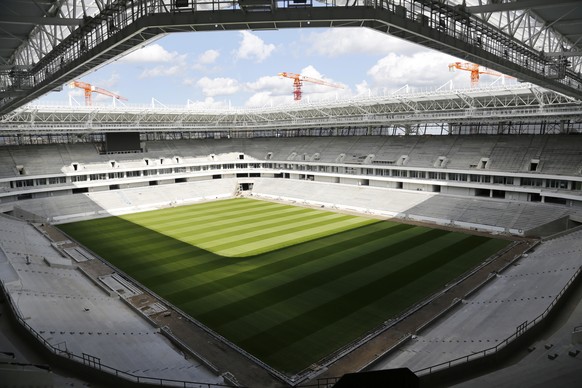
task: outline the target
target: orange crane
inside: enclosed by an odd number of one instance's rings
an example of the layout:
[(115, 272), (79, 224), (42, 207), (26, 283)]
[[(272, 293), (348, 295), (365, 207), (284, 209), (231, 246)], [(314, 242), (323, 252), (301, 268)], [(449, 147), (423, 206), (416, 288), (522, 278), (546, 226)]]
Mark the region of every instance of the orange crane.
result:
[(84, 90), (85, 102), (85, 106), (92, 106), (92, 94), (93, 92), (113, 97), (115, 99), (127, 101), (127, 99), (114, 93), (87, 83), (85, 82), (75, 80), (75, 81), (70, 82), (69, 86), (72, 88), (76, 87)]
[(449, 71), (454, 71), (455, 68), (461, 70), (471, 71), (471, 87), (475, 87), (478, 85), (479, 79), (480, 74), (485, 74), (503, 77), (506, 78), (512, 78), (514, 77), (507, 76), (501, 73), (485, 68), (481, 67), (477, 64), (466, 62), (456, 62), (449, 64)]
[(302, 88), (303, 82), (308, 82), (316, 84), (328, 86), (336, 88), (343, 88), (343, 86), (338, 84), (331, 83), (318, 79), (306, 76), (299, 74), (287, 72), (282, 72), (277, 75), (288, 78), (293, 79), (293, 92), (294, 100), (297, 101), (301, 100), (302, 94)]

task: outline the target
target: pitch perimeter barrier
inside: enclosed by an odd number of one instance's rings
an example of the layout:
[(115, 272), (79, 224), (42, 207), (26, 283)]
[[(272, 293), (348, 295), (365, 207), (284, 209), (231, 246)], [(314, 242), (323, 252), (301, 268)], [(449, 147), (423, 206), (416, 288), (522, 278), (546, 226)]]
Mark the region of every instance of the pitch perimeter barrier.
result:
[[(51, 357), (59, 362), (68, 362), (79, 363), (92, 369), (134, 383), (161, 386), (178, 386), (188, 388), (203, 388), (230, 387), (230, 385), (179, 380), (141, 376), (122, 371), (101, 363), (99, 358), (85, 353), (81, 356), (75, 354), (67, 350), (63, 350), (50, 344), (46, 339), (26, 322), (14, 304), (10, 293), (3, 282), (0, 281), (0, 285), (5, 296), (13, 316), (16, 321), (21, 327), (35, 338), (49, 353)], [(106, 288), (79, 266), (76, 267), (79, 271), (103, 291), (111, 296)], [(193, 356), (198, 355), (197, 359), (210, 369), (214, 373), (218, 374), (217, 368), (198, 354), (193, 352)], [(148, 317), (143, 314), (138, 314), (155, 327), (158, 325)], [(140, 312), (127, 301), (116, 294), (115, 295), (136, 311)], [(46, 239), (52, 240), (47, 234), (43, 233)], [(63, 232), (71, 241), (75, 241), (67, 235)], [(100, 257), (96, 255), (103, 262), (104, 262)]]
[[(387, 330), (394, 325), (433, 301), (454, 287), (515, 246), (518, 243), (514, 242), (500, 252), (492, 256), (476, 267), (459, 276), (452, 284), (448, 284), (445, 289), (432, 295), (416, 304), (396, 318), (388, 320), (378, 327), (365, 333), (359, 338), (347, 344), (316, 363), (318, 369), (307, 368), (292, 376), (285, 375), (219, 334), (215, 332), (202, 323), (191, 317), (171, 303), (135, 280), (123, 271), (91, 251), (91, 254), (135, 285), (139, 284), (140, 288), (170, 307), (184, 318), (211, 336), (230, 347), (258, 365), (275, 377), (291, 386), (296, 386), (308, 380), (313, 378), (327, 367)], [(276, 201), (287, 200), (300, 205), (315, 206), (326, 206), (335, 207), (331, 204), (320, 203), (277, 196), (267, 196)], [(362, 213), (362, 209), (351, 209), (350, 210)], [(67, 234), (63, 232), (71, 241), (76, 241)], [(342, 206), (342, 210), (348, 210)]]
[[(130, 276), (115, 266), (109, 263), (91, 251), (91, 253), (103, 263), (113, 269), (135, 285), (140, 284), (139, 288), (144, 290), (151, 295), (171, 308), (179, 314), (186, 320), (198, 327), (211, 336), (221, 342), (229, 346), (237, 352), (243, 355), (263, 368), (269, 373), (283, 381), (291, 385), (295, 385), (296, 381), (271, 367), (270, 366), (238, 346), (212, 330), (200, 322), (194, 319), (171, 303), (146, 287), (137, 282)], [(199, 357), (203, 357), (200, 354)]]
[[(169, 327), (164, 326), (160, 328), (161, 331), (172, 343), (185, 351), (202, 363), (214, 373), (218, 375), (220, 373), (219, 369), (201, 355), (195, 351), (172, 333)], [(149, 317), (148, 318), (149, 322), (153, 322)]]
[[(503, 272), (512, 265), (518, 260), (523, 257), (524, 254), (527, 254), (535, 249), (540, 243), (540, 241), (536, 239), (528, 249), (519, 255), (516, 255), (513, 260), (512, 260), (505, 265), (497, 271), (497, 273), (501, 273)], [(465, 296), (469, 296), (470, 294), (469, 293)], [(477, 290), (473, 290), (471, 293), (475, 291)]]
[(582, 267), (581, 265), (545, 310), (531, 321), (525, 321), (516, 327), (515, 333), (511, 335), (497, 345), (478, 352), (460, 357), (441, 363), (414, 371), (414, 373), (425, 380), (430, 379), (430, 375), (449, 370), (461, 366), (465, 366), (498, 354), (503, 350), (527, 333), (538, 326), (550, 313), (555, 305), (560, 301), (562, 297), (574, 282), (578, 280), (579, 276), (582, 272)]
[[(207, 360), (201, 355), (192, 349), (186, 344), (178, 338), (172, 334), (170, 329), (164, 326), (160, 328), (160, 332), (168, 338), (175, 345), (191, 355), (193, 357), (217, 375), (221, 374), (220, 373), (217, 367)], [(149, 324), (153, 327), (159, 327), (159, 325), (146, 314), (134, 305), (126, 298), (121, 296), (105, 287), (98, 279), (95, 279), (90, 275), (81, 267), (77, 267), (78, 270), (100, 288), (111, 296), (120, 300), (132, 310), (145, 320)]]
[[(497, 271), (493, 273), (485, 280), (466, 293), (463, 297), (463, 299), (466, 299), (477, 292), (486, 285), (495, 279), (497, 274), (504, 272), (507, 268), (523, 257), (524, 254), (530, 251), (540, 243), (537, 241), (525, 251), (519, 254), (514, 256), (512, 260), (511, 260)], [(512, 244), (506, 249), (502, 252), (508, 252), (512, 248), (518, 244), (516, 243)]]
[[(494, 260), (500, 257), (518, 244), (514, 242), (493, 256), (489, 258), (477, 267), (460, 276), (458, 280), (444, 290), (430, 297), (426, 303), (417, 305), (418, 309), (429, 303), (436, 298), (444, 294), (449, 290), (473, 275), (485, 266)], [(445, 316), (459, 306), (463, 299), (456, 299), (453, 303), (428, 321), (424, 323), (415, 330), (415, 334), (418, 334)], [(383, 353), (377, 356), (363, 367), (358, 370), (365, 371), (378, 361), (397, 349), (410, 339), (413, 337), (410, 333), (400, 340), (394, 345)], [(495, 277), (488, 277), (485, 281), (480, 283), (474, 290), (479, 288)], [(512, 264), (519, 257), (518, 256), (512, 260)], [(402, 319), (406, 318), (407, 315), (403, 315)], [(414, 310), (409, 313), (415, 312)], [(470, 293), (474, 291), (469, 291)], [(397, 323), (398, 321), (393, 322)]]
[[(328, 366), (355, 350), (369, 341), (383, 333), (406, 318), (427, 305), (476, 273), (484, 267), (516, 246), (518, 242), (511, 242), (506, 248), (486, 259), (483, 263), (459, 276), (453, 283), (447, 285), (444, 290), (437, 292), (421, 301), (393, 319), (385, 321), (384, 324), (366, 333), (359, 338), (347, 344), (329, 356), (319, 361), (318, 364), (324, 366)], [(362, 367), (358, 368), (358, 371), (364, 371), (376, 362), (390, 353), (396, 350), (413, 336), (408, 334), (394, 345)], [(457, 306), (459, 302), (455, 302), (440, 313), (435, 317), (421, 326), (417, 331), (422, 330), (435, 322), (443, 316), (453, 308)], [(308, 387), (312, 385), (302, 385), (302, 387)], [(311, 374), (317, 374), (312, 371)], [(307, 373), (308, 378), (310, 373)]]
[[(50, 358), (54, 361), (60, 364), (64, 363), (66, 364), (71, 363), (75, 366), (80, 364), (93, 370), (106, 374), (105, 379), (109, 380), (113, 377), (124, 381), (116, 381), (120, 384), (133, 383), (166, 387), (207, 388), (230, 387), (230, 385), (212, 383), (196, 382), (141, 376), (132, 374), (101, 363), (100, 358), (92, 356), (86, 353), (81, 356), (75, 354), (69, 351), (58, 348), (49, 343), (46, 339), (27, 323), (20, 314), (13, 301), (11, 295), (2, 281), (0, 285), (5, 296), (13, 317), (19, 325), (40, 343), (49, 353)], [(104, 375), (99, 377), (104, 380)]]
[(547, 236), (541, 238), (542, 241), (549, 241), (566, 235), (574, 232), (582, 230), (582, 225), (580, 225), (573, 228), (567, 229), (563, 231)]
[[(234, 350), (260, 366), (273, 376), (293, 386), (297, 383), (296, 379), (288, 377), (252, 355), (217, 333), (213, 331), (200, 322), (194, 319), (171, 303), (140, 283), (136, 281), (130, 276), (120, 269), (108, 262), (92, 251), (89, 251), (93, 256), (125, 278), (127, 280), (133, 283), (134, 285), (139, 284), (139, 288), (145, 291), (166, 305), (170, 307), (184, 318), (184, 319), (193, 324), (217, 340), (229, 346)], [(79, 245), (80, 245), (77, 241), (63, 231), (60, 231), (69, 239)], [(217, 387), (222, 385), (213, 385)]]

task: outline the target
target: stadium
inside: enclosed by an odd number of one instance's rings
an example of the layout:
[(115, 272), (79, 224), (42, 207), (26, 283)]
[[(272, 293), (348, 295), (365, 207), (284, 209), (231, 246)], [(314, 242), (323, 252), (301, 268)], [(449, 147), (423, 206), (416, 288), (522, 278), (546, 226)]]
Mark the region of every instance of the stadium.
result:
[[(582, 377), (580, 364), (582, 345), (582, 140), (581, 9), (575, 1), (557, 0), (551, 8), (536, 0), (459, 2), (402, 0), (377, 2), (235, 1), (122, 1), (88, 2), (5, 2), (15, 20), (1, 19), (0, 105), (0, 382), (8, 386), (177, 386), (188, 387), (529, 386), (575, 386)], [(460, 90), (449, 88), (420, 92), (401, 90), (386, 95), (296, 103), (284, 106), (227, 109), (128, 105), (49, 106), (31, 101), (155, 38), (159, 34), (188, 31), (306, 28), (316, 27), (365, 27), (488, 66), (521, 81)]]

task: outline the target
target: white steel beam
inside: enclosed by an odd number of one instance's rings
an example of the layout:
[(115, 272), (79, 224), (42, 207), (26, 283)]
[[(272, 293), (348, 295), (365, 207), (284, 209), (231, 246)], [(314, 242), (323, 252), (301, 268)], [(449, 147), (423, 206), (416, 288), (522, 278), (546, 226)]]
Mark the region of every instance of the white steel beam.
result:
[(517, 1), (512, 1), (501, 3), (493, 3), (475, 6), (468, 6), (466, 9), (469, 13), (476, 14), (509, 11), (532, 9), (551, 8), (561, 5), (579, 4), (580, 0), (554, 0), (550, 1), (546, 0), (521, 0)]
[(404, 100), (401, 96), (387, 96), (340, 101), (334, 101), (266, 108), (232, 109), (228, 110), (164, 107), (145, 107), (127, 105), (122, 108), (98, 106), (61, 107), (29, 106), (3, 118), (0, 133), (11, 133), (16, 129), (22, 133), (86, 133), (115, 131), (156, 132), (207, 132), (237, 130), (242, 131), (265, 131), (319, 127), (323, 128), (354, 127), (384, 127), (392, 125), (396, 128), (406, 128), (406, 133), (422, 131), (419, 126), (446, 126), (451, 123), (470, 123), (497, 122), (504, 120), (517, 120), (533, 122), (548, 119), (579, 119), (582, 115), (582, 103), (566, 96), (526, 84), (504, 87), (417, 93), (409, 93)]

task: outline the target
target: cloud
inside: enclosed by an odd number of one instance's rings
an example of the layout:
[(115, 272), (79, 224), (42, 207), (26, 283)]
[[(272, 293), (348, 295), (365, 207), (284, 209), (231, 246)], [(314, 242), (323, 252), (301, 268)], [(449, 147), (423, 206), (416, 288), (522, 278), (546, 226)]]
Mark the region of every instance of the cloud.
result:
[(112, 87), (116, 86), (121, 79), (121, 78), (120, 74), (115, 71), (113, 71), (107, 79), (103, 81), (102, 85), (105, 87)]
[(245, 89), (255, 93), (250, 96), (245, 103), (245, 106), (250, 107), (274, 106), (292, 103), (292, 80), (277, 76), (263, 76), (253, 82), (247, 82), (245, 85)]
[(166, 66), (162, 65), (151, 68), (145, 69), (140, 74), (138, 78), (142, 79), (149, 78), (164, 76), (176, 76), (182, 74), (186, 71), (186, 67), (185, 63), (181, 63), (171, 66)]
[(214, 64), (221, 54), (218, 50), (210, 49), (204, 52), (197, 57), (196, 61), (193, 66), (193, 69), (202, 72), (208, 72), (217, 69), (215, 68), (208, 67)]
[(291, 94), (286, 96), (282, 95), (275, 96), (270, 92), (266, 91), (261, 91), (253, 94), (245, 103), (245, 107), (265, 107), (287, 105), (294, 103)]
[(202, 65), (207, 65), (215, 63), (215, 62), (218, 58), (220, 56), (220, 52), (218, 50), (211, 49), (207, 50), (203, 53), (199, 55), (196, 62)]
[(310, 82), (304, 82), (302, 90), (308, 97), (318, 93), (318, 99), (323, 99), (334, 98), (337, 96), (347, 96), (352, 94), (346, 84), (339, 83), (323, 75), (312, 65), (309, 65), (302, 69), (300, 74), (304, 76), (324, 81), (329, 84), (338, 86), (340, 87), (335, 87), (327, 85), (323, 85)]
[(371, 91), (370, 86), (366, 80), (363, 80), (362, 82), (355, 85), (355, 95), (359, 97), (366, 97), (370, 95)]
[[(77, 104), (82, 106), (85, 105), (84, 89), (75, 87), (71, 87), (69, 83), (69, 89), (67, 93), (69, 97)], [(94, 104), (113, 103), (114, 97), (95, 92), (91, 92), (91, 100)], [(97, 81), (95, 82), (91, 82), (90, 84), (101, 88), (111, 92), (118, 95), (123, 95), (119, 90), (115, 90), (112, 86), (107, 86), (105, 81)]]
[(188, 103), (188, 107), (191, 108), (204, 108), (221, 109), (228, 108), (229, 104), (225, 101), (217, 101), (212, 97), (207, 97), (202, 101), (189, 101)]
[(221, 77), (210, 79), (212, 78), (204, 77), (196, 82), (196, 86), (200, 88), (203, 94), (207, 97), (221, 96), (234, 94), (241, 90), (241, 87), (238, 81), (234, 79)]
[(343, 55), (361, 54), (374, 55), (385, 55), (395, 51), (402, 53), (410, 53), (425, 50), (421, 47), (392, 36), (369, 29), (365, 28), (335, 28), (319, 32), (312, 33), (302, 40), (302, 45), (307, 47), (307, 50), (311, 53), (329, 57), (335, 57)]
[(118, 62), (125, 63), (147, 63), (170, 62), (174, 61), (178, 58), (186, 56), (184, 55), (180, 55), (176, 52), (169, 52), (163, 47), (160, 44), (154, 43), (136, 50), (121, 58)]
[(279, 105), (284, 104), (288, 104), (292, 102), (292, 81), (278, 76), (263, 76), (255, 81), (245, 83), (245, 89), (254, 93), (249, 97), (245, 103), (245, 106), (250, 107), (258, 107)]
[(102, 88), (109, 90), (118, 87), (118, 84), (123, 80), (121, 76), (117, 71), (113, 70), (110, 74), (102, 73), (100, 77), (92, 79), (89, 83)]
[[(269, 76), (264, 76), (253, 82), (249, 82), (245, 84), (245, 88), (250, 91), (255, 92), (245, 101), (245, 106), (250, 107), (272, 106), (289, 104), (293, 104), (293, 80), (281, 77)], [(339, 96), (347, 96), (351, 95), (351, 91), (344, 84), (342, 89), (335, 88), (328, 86), (316, 84), (306, 81), (302, 85), (303, 96), (303, 100), (310, 101), (335, 99)], [(328, 78), (323, 75), (311, 64), (301, 70), (301, 75), (322, 80), (331, 83), (341, 85)]]
[(242, 37), (239, 48), (235, 53), (235, 59), (241, 59), (252, 60), (258, 63), (263, 61), (270, 56), (275, 49), (276, 48), (274, 44), (266, 44), (262, 39), (248, 31), (241, 31), (240, 33)]
[(184, 73), (187, 68), (187, 54), (180, 54), (174, 51), (170, 52), (159, 44), (155, 43), (144, 47), (132, 52), (119, 60), (118, 62), (132, 64), (139, 63), (143, 64), (152, 63), (163, 63), (165, 64), (146, 68), (138, 75), (138, 79), (143, 79), (164, 76), (175, 76)]
[(179, 75), (185, 72), (187, 68), (187, 54), (180, 54), (175, 51), (170, 52), (158, 43), (154, 43), (134, 51), (119, 60), (120, 63), (135, 64), (164, 63), (156, 66), (143, 69), (137, 78), (142, 79), (164, 76), (174, 76)]
[(245, 84), (246, 88), (252, 91), (261, 92), (261, 91), (270, 93), (272, 95), (282, 95), (288, 92), (292, 84), (292, 81), (279, 76), (264, 76), (253, 82), (249, 82)]
[(380, 59), (369, 69), (367, 73), (370, 77), (374, 86), (384, 88), (395, 90), (407, 85), (414, 88), (436, 88), (444, 84), (452, 79), (455, 85), (465, 88), (468, 84), (463, 79), (469, 80), (469, 74), (451, 73), (448, 69), (448, 64), (458, 60), (454, 57), (436, 52), (428, 51), (414, 53), (413, 55), (404, 55), (391, 53)]

